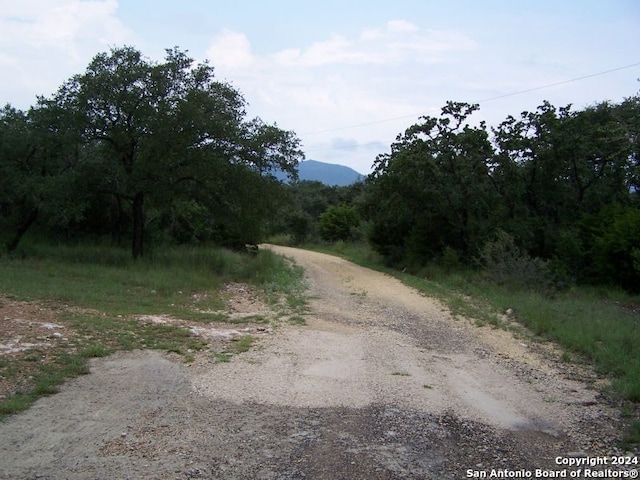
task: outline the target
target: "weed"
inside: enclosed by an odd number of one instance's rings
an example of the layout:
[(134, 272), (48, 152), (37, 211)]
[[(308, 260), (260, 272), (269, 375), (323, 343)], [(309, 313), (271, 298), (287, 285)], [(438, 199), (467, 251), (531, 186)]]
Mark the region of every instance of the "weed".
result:
[(621, 408), (621, 416), (624, 418), (630, 418), (634, 415), (634, 411), (633, 410), (628, 404), (624, 404)]
[(35, 394), (31, 393), (16, 393), (9, 396), (0, 403), (0, 419), (8, 415), (18, 413), (29, 408), (37, 398)]
[(410, 374), (406, 372), (396, 371), (394, 373), (393, 371), (391, 375), (398, 376), (410, 376)]
[(85, 358), (98, 358), (107, 356), (112, 352), (103, 345), (98, 344), (94, 344), (84, 348), (80, 353), (80, 357)]
[(494, 239), (486, 243), (481, 252), (479, 262), (483, 265), (485, 274), (494, 283), (511, 287), (517, 286), (544, 292), (548, 291), (553, 288), (554, 281), (548, 262), (538, 258), (532, 258), (522, 249), (516, 245), (513, 237), (503, 231), (498, 231)]
[(308, 311), (308, 300), (305, 296), (296, 294), (294, 295), (289, 295), (286, 299), (287, 304), (290, 309), (300, 312), (304, 312)]
[(216, 352), (211, 355), (211, 358), (217, 363), (224, 363), (229, 362), (231, 356), (229, 353), (225, 352)]
[(640, 419), (632, 422), (630, 426), (627, 429), (622, 439), (621, 446), (625, 449), (630, 451), (635, 446), (640, 445)]
[(243, 317), (233, 320), (227, 320), (227, 323), (246, 323), (265, 324), (269, 324), (269, 318), (263, 315), (257, 314), (255, 315), (251, 315)]
[(305, 318), (298, 315), (294, 315), (288, 318), (288, 320), (290, 324), (297, 325), (306, 325), (306, 321)]
[(220, 352), (214, 352), (209, 356), (217, 363), (224, 363), (229, 362), (232, 356), (238, 354), (243, 353), (249, 350), (252, 346), (255, 340), (251, 335), (246, 335), (232, 341), (232, 342), (227, 350)]
[(232, 351), (235, 353), (243, 353), (249, 350), (253, 344), (255, 339), (251, 335), (246, 335), (239, 338), (232, 343)]

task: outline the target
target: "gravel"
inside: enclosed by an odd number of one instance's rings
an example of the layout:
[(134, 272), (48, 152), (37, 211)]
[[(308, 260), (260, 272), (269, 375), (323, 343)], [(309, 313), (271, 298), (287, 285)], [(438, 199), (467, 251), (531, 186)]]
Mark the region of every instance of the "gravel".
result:
[(513, 470), (560, 469), (554, 458), (572, 455), (616, 455), (620, 429), (619, 414), (594, 387), (601, 379), (584, 367), (569, 367), (559, 361), (552, 346), (531, 345), (507, 331), (473, 326), (469, 320), (452, 318), (441, 304), (419, 294), (390, 277), (327, 255), (282, 247), (270, 247), (294, 259), (306, 270), (312, 311), (305, 326), (272, 326), (267, 335), (257, 336), (253, 348), (223, 364), (201, 354), (188, 366), (172, 356), (152, 351), (121, 353), (92, 362), (92, 374), (70, 381), (59, 394), (39, 400), (31, 409), (0, 424), (0, 479), (118, 479), (129, 478), (164, 479), (216, 478), (237, 479), (467, 479), (467, 470), (490, 473), (492, 468)]

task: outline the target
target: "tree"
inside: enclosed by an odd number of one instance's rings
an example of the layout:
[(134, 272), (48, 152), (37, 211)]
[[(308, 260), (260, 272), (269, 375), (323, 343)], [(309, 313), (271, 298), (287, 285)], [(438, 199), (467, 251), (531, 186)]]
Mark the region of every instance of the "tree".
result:
[(625, 99), (619, 106), (615, 107), (614, 114), (624, 126), (631, 150), (629, 161), (629, 167), (630, 184), (631, 190), (637, 194), (640, 194), (640, 93), (632, 97)]
[(493, 151), (484, 122), (474, 128), (465, 121), (479, 107), (463, 103), (447, 102), (440, 117), (422, 117), (422, 122), (411, 127), (392, 145), (391, 153), (380, 155), (376, 160), (373, 173), (369, 178), (369, 213), (373, 221), (371, 240), (374, 246), (381, 254), (398, 260), (404, 259), (410, 262), (422, 263), (442, 253), (447, 246), (467, 257), (478, 250), (488, 232), (492, 230), (498, 197), (492, 187), (489, 168)]
[(28, 124), (28, 119), (25, 113), (7, 105), (0, 112), (0, 207), (2, 231), (5, 235), (3, 241), (6, 250), (10, 252), (16, 248), (22, 236), (37, 218), (39, 205), (37, 193), (30, 189), (27, 184), (36, 164), (36, 158), (37, 149)]
[(0, 110), (0, 229), (3, 233), (4, 249), (10, 252), (16, 249), (24, 234), (38, 220), (47, 225), (58, 228), (65, 228), (81, 218), (87, 197), (79, 187), (79, 181), (77, 167), (80, 155), (80, 149), (74, 138), (61, 131), (50, 131), (43, 127), (47, 122), (45, 117), (36, 111), (22, 112), (8, 105)]
[(583, 214), (594, 214), (610, 203), (628, 203), (632, 180), (629, 160), (631, 151), (627, 128), (618, 115), (619, 107), (605, 102), (574, 113), (569, 106), (558, 109), (546, 102), (534, 112), (523, 112), (519, 121), (511, 116), (494, 131), (497, 153), (492, 179), (505, 205), (509, 205), (508, 224), (503, 228), (520, 240), (531, 254), (549, 258), (553, 256), (563, 231), (570, 228)]
[(322, 214), (331, 206), (336, 206), (344, 204), (354, 205), (356, 199), (363, 189), (363, 183), (358, 183), (347, 186), (329, 186), (317, 181), (295, 181), (286, 186), (287, 199), (282, 204), (283, 208), (279, 213), (279, 220), (274, 221), (272, 227), (272, 233), (281, 233), (288, 234), (294, 243), (302, 243), (308, 239), (318, 237), (317, 224)]
[[(206, 63), (194, 65), (193, 60), (176, 48), (168, 50), (164, 63), (153, 63), (132, 47), (123, 47), (99, 54), (92, 60), (84, 74), (77, 75), (68, 80), (51, 99), (40, 98), (37, 109), (54, 113), (50, 129), (68, 129), (78, 133), (83, 143), (83, 148), (91, 154), (82, 159), (84, 173), (99, 181), (94, 191), (114, 200), (117, 222), (115, 228), (120, 230), (124, 219), (131, 218), (132, 254), (134, 258), (143, 254), (145, 226), (149, 220), (145, 212), (156, 211), (155, 218), (159, 218), (171, 211), (179, 212), (175, 205), (190, 205), (189, 213), (196, 204), (209, 211), (210, 215), (223, 217), (228, 214), (222, 210), (234, 210), (234, 195), (248, 192), (229, 192), (226, 181), (231, 178), (251, 179), (250, 185), (264, 186), (249, 171), (261, 173), (269, 170), (275, 165), (286, 171), (293, 172), (301, 155), (299, 142), (292, 132), (285, 132), (257, 120), (245, 122), (244, 98), (231, 86), (214, 78), (213, 68)], [(241, 212), (252, 218), (250, 207)]]
[(358, 227), (360, 220), (358, 215), (353, 207), (344, 204), (339, 206), (330, 206), (320, 217), (318, 223), (318, 227), (321, 238), (328, 242), (334, 242), (340, 240), (346, 241), (352, 239), (353, 235), (353, 229)]

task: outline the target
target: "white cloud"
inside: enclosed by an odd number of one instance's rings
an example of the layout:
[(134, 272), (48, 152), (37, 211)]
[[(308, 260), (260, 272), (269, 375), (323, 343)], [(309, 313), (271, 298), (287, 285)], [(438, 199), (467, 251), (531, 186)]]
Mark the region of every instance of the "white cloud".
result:
[(46, 95), (50, 94), (69, 77), (81, 71), (95, 54), (110, 47), (130, 42), (134, 37), (132, 33), (117, 17), (118, 0), (24, 0), (19, 2), (2, 2), (0, 17), (0, 62), (3, 66), (3, 74), (0, 80), (0, 91), (8, 97), (0, 99), (0, 103), (10, 102), (21, 108), (26, 108), (34, 103), (33, 91)]
[[(410, 59), (424, 63), (442, 61), (444, 53), (471, 51), (478, 48), (475, 42), (459, 32), (443, 30), (429, 30), (422, 32), (412, 23), (401, 20), (394, 20), (387, 23), (385, 31), (370, 29), (363, 30), (357, 39), (350, 40), (343, 36), (334, 34), (329, 39), (315, 42), (305, 49), (297, 48), (286, 49), (274, 54), (273, 57), (278, 64), (288, 66), (299, 66), (314, 67), (333, 64), (387, 64)], [(420, 53), (420, 57), (414, 56)]]
[(3, 50), (8, 45), (26, 45), (39, 49), (62, 48), (81, 49), (84, 43), (107, 45), (112, 42), (129, 37), (130, 33), (115, 16), (118, 5), (117, 0), (90, 1), (70, 0), (36, 1), (15, 2), (11, 9), (4, 12), (0, 18), (2, 25), (0, 40)]
[[(295, 130), (301, 137), (310, 158), (325, 159), (328, 153), (334, 161), (343, 161), (356, 166), (363, 172), (368, 171), (381, 145), (390, 143), (400, 131), (418, 120), (416, 113), (440, 109), (441, 104), (432, 105), (432, 97), (425, 97), (424, 92), (432, 93), (436, 77), (425, 76), (424, 65), (459, 64), (466, 60), (466, 55), (479, 47), (472, 39), (459, 32), (443, 30), (422, 30), (409, 21), (393, 20), (376, 29), (363, 29), (360, 34), (352, 37), (336, 34), (302, 45), (292, 45), (288, 48), (259, 55), (253, 53), (250, 42), (244, 34), (224, 29), (214, 39), (206, 54), (218, 75), (231, 81), (243, 94), (249, 103), (249, 115), (261, 116), (266, 122), (276, 121), (283, 128)], [(337, 138), (331, 132), (331, 127), (366, 124), (361, 128), (349, 130), (349, 139)], [(395, 123), (375, 124), (375, 120), (402, 117)], [(275, 116), (270, 119), (265, 112)]]
[(450, 52), (461, 51), (471, 51), (475, 50), (479, 47), (475, 42), (459, 32), (438, 30), (428, 30), (424, 35), (407, 38), (398, 39), (390, 43), (392, 48), (400, 50), (422, 53), (440, 54)]
[(419, 30), (417, 26), (410, 22), (403, 20), (392, 20), (387, 23), (387, 31), (394, 33), (400, 33), (415, 32)]
[(254, 60), (251, 50), (251, 46), (249, 41), (245, 34), (225, 29), (215, 37), (206, 54), (211, 60), (214, 65), (233, 69), (251, 66)]
[(345, 37), (338, 35), (333, 35), (330, 39), (324, 41), (316, 42), (303, 52), (298, 58), (300, 64), (306, 66), (316, 66), (333, 63), (356, 62), (361, 55), (352, 48), (352, 44)]
[(294, 65), (298, 63), (302, 52), (301, 49), (295, 48), (291, 48), (289, 49), (281, 50), (273, 55), (273, 58), (277, 64), (282, 65)]

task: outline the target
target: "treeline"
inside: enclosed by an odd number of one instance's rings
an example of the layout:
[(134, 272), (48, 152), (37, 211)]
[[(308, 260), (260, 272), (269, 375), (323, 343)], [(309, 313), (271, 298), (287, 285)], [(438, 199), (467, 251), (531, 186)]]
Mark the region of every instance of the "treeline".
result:
[(448, 102), (439, 117), (425, 117), (405, 131), (391, 147), (391, 153), (378, 156), (360, 205), (363, 216), (371, 222), (370, 242), (391, 263), (414, 268), (438, 258), (469, 265), (480, 263), (497, 270), (511, 269), (513, 274), (503, 278), (538, 281), (616, 284), (630, 290), (640, 290), (640, 164), (640, 97), (636, 96), (617, 104), (605, 102), (575, 112), (569, 107), (557, 108), (546, 102), (535, 111), (522, 113), (518, 118), (511, 116), (490, 131), (485, 124), (469, 125), (469, 118), (479, 106)]
[(611, 284), (635, 291), (640, 290), (640, 164), (640, 97), (636, 96), (617, 104), (605, 102), (578, 111), (545, 103), (532, 112), (509, 118), (490, 130), (485, 123), (470, 124), (477, 105), (448, 102), (439, 117), (422, 117), (420, 122), (408, 128), (391, 147), (391, 153), (377, 156), (373, 172), (363, 184), (343, 189), (323, 187), (305, 184), (294, 187), (298, 207), (290, 233), (298, 240), (314, 234), (327, 242), (365, 237), (390, 265), (416, 272), (435, 262), (448, 267), (480, 266), (499, 282), (518, 282), (533, 288), (555, 288), (575, 282), (587, 284)]
[(151, 62), (133, 47), (123, 47), (97, 55), (84, 72), (69, 79), (49, 98), (39, 97), (35, 106), (24, 112), (8, 105), (0, 110), (0, 240), (5, 251), (15, 250), (24, 234), (35, 225), (40, 232), (64, 241), (82, 236), (95, 238), (109, 236), (114, 243), (130, 242), (133, 257), (142, 256), (148, 243), (209, 241), (232, 247), (257, 242), (285, 200), (284, 189), (271, 173), (277, 169), (295, 177), (298, 162), (303, 156), (295, 133), (246, 117), (244, 97), (229, 84), (215, 80), (213, 68), (206, 63), (197, 64), (179, 49), (168, 50), (162, 63)]
[(280, 183), (272, 173), (283, 170), (295, 181), (298, 162), (304, 157), (295, 133), (246, 117), (244, 97), (229, 84), (216, 80), (212, 66), (196, 63), (179, 49), (169, 49), (163, 62), (151, 62), (132, 47), (122, 47), (97, 55), (83, 73), (70, 78), (50, 97), (38, 97), (36, 105), (24, 112), (8, 105), (0, 110), (0, 245), (4, 251), (14, 251), (30, 228), (64, 242), (80, 238), (108, 238), (117, 245), (129, 243), (133, 257), (142, 256), (147, 245), (206, 242), (232, 247), (256, 243), (275, 233), (287, 233), (294, 242), (366, 239), (388, 264), (416, 272), (433, 263), (464, 267), (481, 265), (499, 281), (561, 285), (573, 282), (617, 285), (629, 290), (640, 291), (640, 95), (618, 103), (603, 102), (578, 111), (545, 103), (534, 111), (511, 117), (492, 129), (471, 119), (478, 106), (449, 101), (439, 116), (422, 118), (395, 139), (390, 153), (377, 156), (367, 181), (346, 188), (328, 187), (316, 182)]

